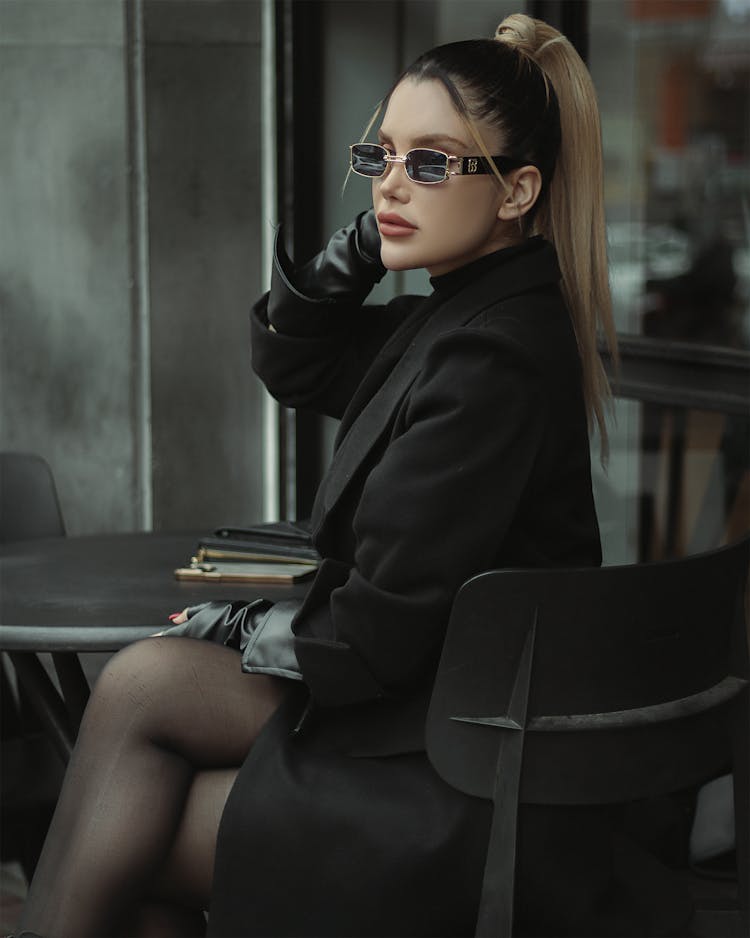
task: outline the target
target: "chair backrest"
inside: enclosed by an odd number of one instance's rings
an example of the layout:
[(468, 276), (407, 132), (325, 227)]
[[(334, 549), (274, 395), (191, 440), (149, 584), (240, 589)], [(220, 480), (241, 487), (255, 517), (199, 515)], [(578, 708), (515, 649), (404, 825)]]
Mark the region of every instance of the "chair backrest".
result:
[[(505, 841), (514, 840), (517, 803), (590, 804), (627, 801), (684, 788), (720, 774), (733, 758), (739, 818), (748, 818), (748, 642), (745, 603), (750, 537), (737, 544), (701, 555), (660, 563), (591, 569), (518, 570), (493, 571), (474, 577), (461, 588), (454, 603), (428, 717), (427, 748), (431, 763), (445, 780), (465, 793), (495, 800), (495, 825), (502, 824)], [(477, 934), (510, 934), (511, 912), (504, 908), (504, 925), (484, 911)], [(494, 861), (496, 875), (512, 875), (512, 856)], [(747, 830), (739, 852), (747, 870)], [(512, 892), (502, 901), (512, 909)]]
[(0, 457), (0, 542), (65, 535), (65, 528), (52, 473), (46, 461), (38, 455), (29, 453), (1, 452)]

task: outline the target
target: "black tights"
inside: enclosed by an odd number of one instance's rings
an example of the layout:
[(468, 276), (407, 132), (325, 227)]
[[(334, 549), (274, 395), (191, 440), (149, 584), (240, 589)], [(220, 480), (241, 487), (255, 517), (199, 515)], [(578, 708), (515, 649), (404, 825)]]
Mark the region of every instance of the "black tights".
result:
[(102, 938), (109, 935), (196, 936), (205, 934), (204, 909), (208, 909), (218, 826), (225, 802), (238, 770), (259, 731), (284, 697), (283, 680), (241, 673), (239, 652), (209, 642), (186, 638), (151, 638), (130, 646), (111, 659), (98, 680), (91, 697), (19, 927), (49, 938)]

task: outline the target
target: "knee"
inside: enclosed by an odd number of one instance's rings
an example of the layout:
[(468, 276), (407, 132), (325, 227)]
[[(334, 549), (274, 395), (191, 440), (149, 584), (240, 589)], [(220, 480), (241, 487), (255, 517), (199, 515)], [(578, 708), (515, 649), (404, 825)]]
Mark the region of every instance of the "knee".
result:
[(147, 709), (154, 696), (155, 691), (161, 686), (170, 669), (168, 653), (165, 649), (166, 640), (148, 638), (130, 645), (115, 654), (104, 666), (93, 689), (89, 708), (110, 710), (113, 714), (120, 708), (132, 719), (133, 713)]

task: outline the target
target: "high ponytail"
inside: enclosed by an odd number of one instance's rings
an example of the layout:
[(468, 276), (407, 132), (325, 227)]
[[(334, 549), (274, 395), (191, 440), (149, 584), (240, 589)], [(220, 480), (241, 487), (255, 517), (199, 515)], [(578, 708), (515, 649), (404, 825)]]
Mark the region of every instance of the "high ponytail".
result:
[(540, 233), (556, 246), (562, 277), (562, 287), (577, 339), (582, 366), (584, 395), (590, 426), (598, 425), (603, 459), (607, 453), (606, 411), (612, 395), (597, 346), (600, 332), (616, 366), (617, 342), (613, 319), (607, 266), (601, 135), (596, 96), (588, 70), (571, 43), (552, 26), (522, 14), (512, 14), (498, 26), (494, 39), (467, 40), (439, 46), (422, 55), (399, 79), (440, 80), (486, 156), (487, 152), (474, 122), (487, 121), (502, 134), (504, 154), (538, 165), (542, 176), (542, 190), (534, 208), (523, 218), (526, 234)]
[(573, 321), (583, 365), (584, 393), (590, 416), (599, 428), (604, 454), (607, 448), (605, 410), (610, 398), (610, 386), (597, 349), (600, 332), (615, 363), (617, 359), (617, 338), (613, 320), (607, 262), (601, 135), (597, 99), (588, 69), (570, 42), (554, 28), (543, 22), (521, 14), (508, 16), (498, 27), (495, 37), (535, 63), (550, 82), (557, 96), (560, 125), (560, 147), (546, 199), (540, 205), (535, 220), (535, 229), (555, 245), (561, 268), (564, 293)]

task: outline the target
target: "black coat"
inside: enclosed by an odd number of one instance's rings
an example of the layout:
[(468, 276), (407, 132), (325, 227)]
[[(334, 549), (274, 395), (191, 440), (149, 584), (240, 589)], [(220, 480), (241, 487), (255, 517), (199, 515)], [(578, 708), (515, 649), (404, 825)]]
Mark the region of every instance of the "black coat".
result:
[[(432, 298), (401, 297), (384, 308), (353, 307), (345, 302), (291, 302), (273, 311), (279, 332), (268, 331), (266, 300), (257, 305), (253, 317), (253, 365), (271, 393), (286, 404), (342, 418), (333, 461), (317, 495), (312, 518), (314, 540), (324, 560), (313, 587), (294, 624), (297, 657), (315, 702), (329, 707), (376, 699), (398, 705), (430, 684), (453, 597), (468, 576), (496, 566), (542, 566), (599, 564), (600, 548), (590, 480), (588, 432), (582, 396), (580, 365), (574, 333), (558, 288), (559, 273), (554, 248), (538, 238), (439, 279)], [(402, 749), (407, 740), (389, 738), (389, 722), (380, 722), (371, 743), (384, 753)], [(421, 747), (421, 727), (416, 727), (410, 747)], [(365, 730), (360, 724), (357, 745), (363, 746)]]
[[(424, 714), (453, 596), (467, 577), (495, 566), (597, 565), (602, 560), (590, 480), (589, 446), (576, 339), (561, 295), (555, 250), (538, 237), (434, 281), (435, 293), (429, 298), (401, 297), (380, 308), (342, 300), (312, 300), (298, 295), (277, 266), (270, 301), (275, 332), (268, 329), (269, 296), (257, 303), (252, 316), (253, 365), (271, 393), (283, 403), (342, 418), (333, 460), (317, 496), (312, 519), (314, 541), (325, 561), (293, 624), (296, 652), (304, 680), (252, 749), (230, 797), (221, 826), (209, 932), (214, 935), (472, 935), (490, 812), (486, 803), (451, 790), (435, 775), (424, 754)], [(602, 861), (600, 824), (559, 812), (522, 821), (519, 909), (537, 908), (530, 917), (529, 934), (631, 933), (632, 924), (611, 928), (600, 902), (613, 883), (611, 865)], [(577, 868), (574, 898), (553, 877), (570, 864), (571, 834), (576, 858), (582, 842), (597, 859), (596, 873)], [(311, 694), (312, 715), (295, 736), (289, 731), (297, 724)], [(557, 861), (540, 865), (535, 860), (551, 851)], [(538, 892), (543, 881), (555, 914)], [(536, 823), (545, 849), (531, 831)]]

